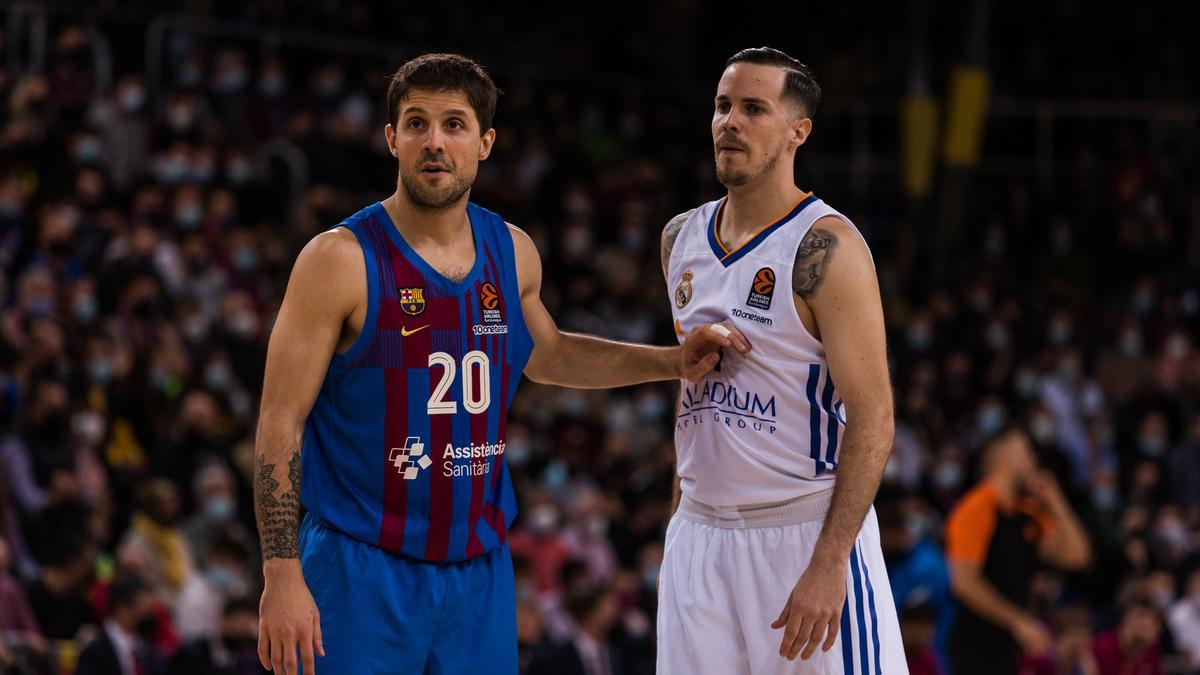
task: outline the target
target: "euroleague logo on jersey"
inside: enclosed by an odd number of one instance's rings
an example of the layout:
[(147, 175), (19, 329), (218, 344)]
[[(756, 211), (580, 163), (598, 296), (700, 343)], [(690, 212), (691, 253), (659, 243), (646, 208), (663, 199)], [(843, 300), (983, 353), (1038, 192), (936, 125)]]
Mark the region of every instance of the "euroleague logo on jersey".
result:
[(774, 270), (769, 267), (763, 267), (757, 271), (752, 282), (750, 291), (746, 301), (746, 305), (763, 310), (769, 310), (771, 303), (775, 286), (776, 278)]
[(507, 327), (504, 323), (502, 301), (500, 294), (495, 285), (489, 281), (481, 285), (479, 291), (479, 298), (482, 324), (474, 325), (472, 330), (475, 335), (496, 334), (507, 334)]

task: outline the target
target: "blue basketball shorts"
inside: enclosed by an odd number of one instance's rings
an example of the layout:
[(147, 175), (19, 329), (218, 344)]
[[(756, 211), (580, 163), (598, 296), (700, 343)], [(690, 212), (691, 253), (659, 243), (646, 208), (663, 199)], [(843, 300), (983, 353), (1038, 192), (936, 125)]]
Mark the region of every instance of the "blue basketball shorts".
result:
[(375, 674), (452, 675), (481, 673), (514, 675), (518, 672), (514, 581), (511, 557), (507, 544), (474, 559), (458, 562), (425, 562), (392, 553), (350, 537), (328, 527), (309, 514), (302, 524), (299, 542), (303, 575), (320, 613), (325, 657), (316, 656), (315, 669), (319, 675), (362, 675)]

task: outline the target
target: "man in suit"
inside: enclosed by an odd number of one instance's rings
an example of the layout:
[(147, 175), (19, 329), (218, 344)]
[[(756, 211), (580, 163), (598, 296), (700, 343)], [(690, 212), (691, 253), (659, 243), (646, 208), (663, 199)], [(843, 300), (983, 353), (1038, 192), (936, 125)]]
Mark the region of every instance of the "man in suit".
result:
[(154, 653), (147, 640), (154, 635), (157, 625), (156, 609), (158, 600), (147, 583), (137, 576), (124, 576), (115, 579), (109, 591), (110, 614), (98, 636), (83, 649), (77, 665), (76, 675), (157, 675), (162, 672), (161, 662)]
[(611, 588), (581, 584), (570, 591), (565, 600), (565, 607), (577, 624), (577, 630), (571, 640), (544, 648), (535, 654), (529, 668), (530, 675), (612, 675), (628, 672), (625, 662), (625, 652), (609, 638), (620, 617), (617, 597)]

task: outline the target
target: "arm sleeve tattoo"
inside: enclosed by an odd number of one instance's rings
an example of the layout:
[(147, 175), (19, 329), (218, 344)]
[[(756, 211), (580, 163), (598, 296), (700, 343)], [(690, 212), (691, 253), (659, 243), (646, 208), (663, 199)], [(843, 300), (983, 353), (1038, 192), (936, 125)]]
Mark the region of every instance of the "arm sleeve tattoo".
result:
[(276, 464), (267, 464), (263, 456), (259, 455), (256, 461), (254, 491), (256, 516), (262, 545), (263, 559), (284, 558), (298, 558), (299, 500), (301, 476), (300, 453), (295, 451), (288, 463), (287, 474), (288, 486), (282, 494), (276, 494), (281, 484), (274, 476)]
[(673, 217), (667, 224), (662, 233), (662, 240), (661, 259), (664, 276), (665, 278), (668, 272), (669, 262), (674, 245), (683, 225), (694, 210), (693, 209)]
[(836, 236), (828, 230), (814, 227), (805, 235), (798, 248), (793, 267), (793, 291), (803, 299), (810, 298), (821, 282), (838, 242)]

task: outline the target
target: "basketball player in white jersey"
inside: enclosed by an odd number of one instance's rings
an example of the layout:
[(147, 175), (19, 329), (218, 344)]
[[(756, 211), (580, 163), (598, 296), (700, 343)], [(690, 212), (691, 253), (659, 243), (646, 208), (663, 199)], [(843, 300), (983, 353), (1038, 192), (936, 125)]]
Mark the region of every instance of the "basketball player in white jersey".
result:
[(810, 68), (774, 48), (747, 49), (730, 58), (717, 87), (712, 124), (717, 179), (729, 190), (726, 196), (673, 218), (663, 232), (663, 261), (677, 333), (730, 318), (755, 348), (746, 354), (728, 353), (701, 384), (683, 383), (676, 427), (679, 504), (668, 528), (661, 577), (658, 634), (659, 675), (794, 673), (837, 675), (908, 675), (872, 504), (892, 444), (893, 414), (880, 295), (870, 251), (851, 221), (794, 183), (794, 153), (808, 139), (820, 91)]

